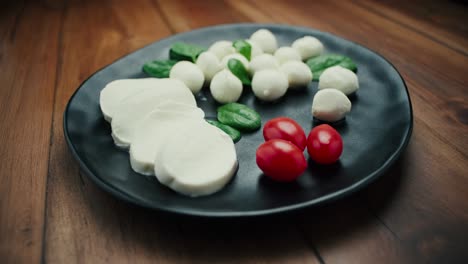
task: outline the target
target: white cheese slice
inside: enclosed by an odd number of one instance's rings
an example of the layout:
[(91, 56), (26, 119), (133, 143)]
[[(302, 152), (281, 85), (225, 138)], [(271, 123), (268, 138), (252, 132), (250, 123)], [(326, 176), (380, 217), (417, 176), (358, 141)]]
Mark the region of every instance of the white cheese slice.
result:
[(141, 90), (151, 88), (156, 86), (159, 80), (155, 78), (144, 78), (140, 79), (126, 79), (116, 80), (109, 83), (101, 90), (100, 95), (100, 107), (104, 117), (106, 121), (111, 122), (115, 109), (122, 100), (130, 95), (135, 94), (141, 91)]
[(120, 104), (116, 107), (111, 123), (112, 131), (112, 136), (116, 145), (122, 148), (127, 149), (131, 144), (136, 125), (149, 113), (157, 107), (158, 105), (167, 100), (172, 100), (177, 102), (196, 106), (195, 98), (189, 88), (181, 81), (173, 79), (160, 79), (153, 89), (145, 89), (138, 93), (130, 96), (122, 100)]
[(235, 173), (238, 164), (237, 159), (236, 152), (233, 141), (226, 133), (202, 120), (203, 121), (191, 123), (168, 138), (160, 149), (155, 162), (155, 174), (159, 181), (175, 191), (192, 197), (212, 194), (222, 188), (228, 183)]
[(159, 148), (163, 145), (167, 138), (182, 128), (190, 122), (203, 120), (204, 116), (204, 112), (199, 108), (189, 105), (170, 101), (161, 105), (153, 111), (148, 114), (136, 127), (132, 143), (130, 147), (130, 163), (133, 170), (144, 175), (154, 175), (154, 163)]

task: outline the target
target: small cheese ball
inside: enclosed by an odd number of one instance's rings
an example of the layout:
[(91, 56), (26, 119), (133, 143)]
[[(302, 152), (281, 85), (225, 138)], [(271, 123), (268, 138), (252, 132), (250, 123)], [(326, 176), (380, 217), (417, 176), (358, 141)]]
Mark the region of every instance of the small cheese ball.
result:
[(329, 122), (333, 122), (338, 121), (344, 118), (347, 113), (351, 111), (351, 103), (347, 96), (339, 90), (333, 89), (324, 89), (318, 91), (315, 95), (313, 99), (311, 112), (314, 117), (320, 120)]
[(281, 47), (275, 51), (274, 55), (277, 60), (278, 60), (279, 64), (282, 64), (289, 61), (301, 61), (301, 57), (298, 51), (295, 49), (291, 47)]
[(214, 43), (209, 47), (208, 51), (209, 51), (213, 53), (217, 56), (219, 60), (221, 60), (226, 56), (232, 54), (233, 54), (237, 51), (236, 50), (233, 46), (233, 43), (230, 41), (225, 40), (221, 40)]
[(356, 74), (352, 71), (348, 69), (344, 68), (340, 66), (332, 66), (334, 67), (327, 68), (321, 75), (319, 79), (318, 89), (324, 89), (331, 88), (339, 90), (348, 96), (358, 90), (359, 86), (358, 78)]
[(233, 74), (229, 70), (225, 69), (216, 74), (213, 78), (210, 84), (210, 90), (213, 97), (217, 102), (223, 104), (227, 103), (236, 102), (240, 97), (242, 93), (243, 87), (241, 81)]
[(251, 45), (251, 59), (264, 53), (262, 49), (259, 45), (254, 42), (251, 41), (251, 40), (247, 40), (245, 41)]
[(231, 54), (226, 56), (222, 59), (221, 64), (222, 64), (224, 68), (228, 68), (228, 63), (230, 59), (236, 59), (240, 61), (244, 66), (247, 71), (249, 68), (249, 61), (242, 55), (238, 53), (234, 53), (236, 54)]
[(276, 50), (278, 45), (277, 42), (276, 38), (271, 31), (270, 31), (266, 29), (259, 29), (250, 36), (250, 41), (254, 42), (255, 43), (266, 53), (273, 54)]
[(194, 94), (198, 93), (201, 89), (204, 83), (205, 78), (203, 73), (201, 69), (195, 64), (191, 62), (185, 61), (180, 61), (173, 66), (170, 72), (169, 77), (173, 79), (177, 79), (183, 82)]
[(285, 73), (288, 79), (289, 85), (289, 89), (294, 89), (298, 87), (307, 87), (312, 80), (313, 75), (310, 69), (304, 62), (300, 61), (289, 61), (280, 66), (280, 70)]
[(224, 68), (223, 67), (220, 61), (216, 55), (213, 53), (208, 51), (206, 52), (201, 53), (197, 59), (196, 64), (202, 71), (204, 75), (205, 79), (206, 82), (210, 82), (214, 75)]
[(262, 54), (258, 56), (257, 56), (250, 61), (249, 67), (249, 71), (252, 76), (258, 71), (268, 69), (279, 69), (280, 66), (278, 62), (274, 56), (270, 54)]
[(278, 70), (270, 69), (262, 70), (255, 73), (252, 80), (252, 89), (256, 97), (262, 100), (267, 101), (273, 101), (283, 96), (286, 92), (288, 88), (288, 81), (286, 75), (282, 72)]
[(324, 49), (324, 47), (322, 43), (316, 38), (311, 36), (306, 36), (298, 39), (293, 42), (292, 47), (298, 51), (300, 55), (302, 60), (307, 60), (307, 59), (321, 55)]

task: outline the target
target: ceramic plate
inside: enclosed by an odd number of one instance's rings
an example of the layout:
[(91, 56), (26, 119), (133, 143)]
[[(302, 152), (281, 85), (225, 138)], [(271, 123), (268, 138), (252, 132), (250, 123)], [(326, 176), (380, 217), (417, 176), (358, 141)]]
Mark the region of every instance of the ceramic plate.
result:
[[(172, 36), (147, 46), (120, 59), (89, 77), (77, 90), (68, 103), (64, 115), (64, 132), (68, 145), (83, 171), (99, 186), (117, 197), (140, 206), (182, 214), (215, 217), (252, 216), (284, 212), (319, 204), (345, 196), (362, 188), (378, 177), (383, 175), (407, 145), (412, 131), (412, 109), (407, 89), (403, 80), (395, 68), (385, 59), (369, 49), (331, 34), (305, 28), (280, 25), (232, 24), (200, 29)], [(167, 59), (170, 45), (178, 41), (208, 46), (218, 40), (246, 39), (259, 28), (267, 28), (275, 34), (280, 46), (290, 45), (296, 39), (306, 35), (315, 36), (323, 42), (327, 52), (347, 55), (357, 63), (360, 88), (355, 96), (351, 97), (352, 109), (345, 121), (335, 127), (344, 139), (344, 151), (338, 163), (328, 166), (321, 166), (310, 162), (307, 170), (297, 181), (287, 184), (276, 183), (263, 176), (255, 162), (256, 148), (263, 142), (262, 131), (247, 134), (236, 144), (239, 166), (237, 173), (230, 183), (218, 193), (205, 197), (191, 198), (178, 194), (158, 183), (155, 177), (146, 177), (131, 170), (128, 153), (117, 148), (113, 143), (110, 126), (104, 119), (99, 107), (99, 93), (108, 82), (118, 79), (147, 77), (141, 71), (142, 65), (149, 60)], [(312, 120), (310, 111), (312, 99), (317, 90), (317, 82), (312, 82), (306, 89), (296, 92), (289, 91), (280, 101), (273, 103), (263, 103), (255, 99), (249, 87), (245, 89), (239, 102), (248, 105), (260, 113), (263, 123), (275, 117), (286, 116), (295, 119), (308, 133), (315, 124)], [(210, 96), (209, 89), (204, 88), (197, 98), (198, 105), (204, 110), (207, 117), (215, 117), (217, 105)]]

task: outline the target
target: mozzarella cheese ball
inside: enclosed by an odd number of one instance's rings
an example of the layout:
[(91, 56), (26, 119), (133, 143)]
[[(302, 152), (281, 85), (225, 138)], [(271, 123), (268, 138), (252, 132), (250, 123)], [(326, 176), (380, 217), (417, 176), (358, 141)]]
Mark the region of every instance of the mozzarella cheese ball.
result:
[(241, 81), (227, 69), (224, 69), (216, 74), (213, 78), (210, 84), (210, 90), (213, 97), (216, 101), (223, 104), (225, 103), (236, 102), (240, 97), (242, 93), (243, 87)]
[(318, 91), (315, 95), (313, 99), (311, 112), (314, 117), (320, 120), (331, 122), (334, 122), (343, 119), (347, 113), (351, 111), (351, 103), (347, 96), (339, 90), (333, 89), (324, 89)]
[(278, 62), (273, 55), (269, 54), (261, 54), (261, 55), (254, 57), (250, 62), (249, 67), (249, 71), (252, 76), (258, 71), (268, 69), (278, 69), (280, 66)]
[(278, 60), (279, 64), (282, 64), (288, 61), (301, 61), (301, 57), (297, 50), (291, 47), (281, 47), (275, 51), (274, 55), (277, 60)]
[(217, 56), (219, 60), (221, 60), (226, 56), (230, 54), (232, 54), (236, 52), (236, 50), (233, 46), (233, 43), (230, 41), (222, 40), (214, 43), (209, 47), (208, 51), (212, 52), (213, 53)]
[(244, 66), (247, 71), (249, 68), (249, 61), (242, 55), (238, 53), (236, 53), (234, 54), (228, 55), (223, 58), (221, 62), (221, 63), (224, 68), (228, 68), (228, 63), (230, 59), (236, 59), (240, 61)]
[(257, 44), (256, 43), (249, 40), (247, 40), (245, 41), (251, 45), (251, 59), (264, 53), (261, 47)]
[(262, 100), (267, 101), (273, 101), (279, 98), (285, 94), (288, 88), (288, 82), (287, 78), (285, 74), (278, 70), (271, 69), (267, 69), (256, 72), (252, 80), (252, 89), (256, 97)]
[(285, 73), (288, 79), (289, 84), (289, 88), (292, 89), (299, 87), (307, 87), (312, 80), (313, 75), (310, 69), (304, 62), (300, 61), (289, 61), (280, 66), (280, 70)]
[(356, 74), (350, 70), (339, 66), (332, 66), (334, 67), (327, 68), (321, 75), (319, 79), (318, 89), (324, 89), (331, 88), (339, 90), (347, 95), (351, 94), (356, 91), (359, 87), (358, 78)]
[(196, 64), (202, 71), (207, 82), (211, 81), (211, 80), (216, 73), (217, 73), (224, 68), (223, 67), (220, 61), (216, 55), (213, 53), (208, 51), (206, 52), (201, 53), (197, 59)]
[(277, 46), (277, 41), (275, 36), (274, 36), (272, 32), (266, 29), (260, 29), (253, 33), (250, 37), (250, 41), (251, 41), (257, 44), (263, 51), (263, 52), (272, 54), (276, 51), (278, 44)]
[(169, 77), (173, 79), (177, 79), (183, 82), (194, 94), (198, 93), (201, 89), (204, 83), (204, 75), (202, 71), (198, 66), (191, 62), (185, 61), (180, 61), (173, 66), (170, 72)]
[(300, 55), (302, 60), (306, 60), (313, 57), (320, 55), (323, 52), (324, 48), (323, 44), (316, 38), (311, 36), (306, 36), (298, 39), (293, 42), (292, 47), (297, 50)]

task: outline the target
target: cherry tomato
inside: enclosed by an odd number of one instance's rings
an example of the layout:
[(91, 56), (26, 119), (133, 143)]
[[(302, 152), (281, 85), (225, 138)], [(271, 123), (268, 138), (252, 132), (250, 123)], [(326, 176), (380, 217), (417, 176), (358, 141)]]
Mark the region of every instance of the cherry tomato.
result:
[(263, 134), (265, 141), (273, 139), (283, 139), (290, 142), (294, 144), (302, 150), (304, 150), (307, 144), (306, 137), (304, 131), (301, 127), (297, 122), (290, 118), (284, 117), (279, 117), (270, 120), (265, 124), (263, 130)]
[(320, 164), (330, 164), (336, 162), (339, 158), (342, 153), (343, 149), (343, 142), (341, 136), (331, 125), (323, 124), (313, 128), (309, 134), (307, 140), (307, 149), (310, 157), (316, 162)]
[(277, 181), (293, 181), (303, 173), (307, 166), (307, 164), (302, 150), (290, 142), (282, 139), (272, 139), (260, 145), (256, 152), (256, 161), (258, 166), (264, 173), (266, 175)]

